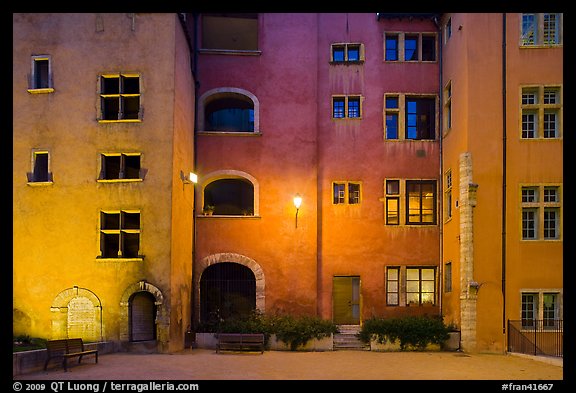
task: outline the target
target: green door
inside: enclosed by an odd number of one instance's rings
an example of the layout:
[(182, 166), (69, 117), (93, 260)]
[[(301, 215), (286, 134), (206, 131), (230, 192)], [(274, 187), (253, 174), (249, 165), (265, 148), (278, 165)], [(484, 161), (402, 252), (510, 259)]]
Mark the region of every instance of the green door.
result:
[(333, 320), (335, 324), (345, 324), (358, 325), (360, 322), (360, 276), (335, 276), (333, 279)]

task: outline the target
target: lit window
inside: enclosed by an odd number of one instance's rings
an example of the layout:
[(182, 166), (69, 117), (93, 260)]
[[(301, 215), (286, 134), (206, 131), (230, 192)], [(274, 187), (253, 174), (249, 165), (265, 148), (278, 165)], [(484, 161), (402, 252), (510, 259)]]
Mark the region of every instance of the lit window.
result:
[(396, 267), (388, 267), (386, 271), (386, 301), (387, 305), (391, 306), (395, 306), (399, 305), (400, 279), (400, 268)]
[(400, 180), (392, 179), (387, 179), (385, 183), (386, 199), (386, 225), (400, 225)]
[(435, 268), (406, 268), (406, 301), (408, 305), (434, 305), (436, 296), (435, 295), (436, 279), (435, 281)]
[(406, 216), (406, 224), (436, 224), (436, 181), (432, 180), (428, 181), (412, 180), (406, 180), (406, 203), (407, 207)]

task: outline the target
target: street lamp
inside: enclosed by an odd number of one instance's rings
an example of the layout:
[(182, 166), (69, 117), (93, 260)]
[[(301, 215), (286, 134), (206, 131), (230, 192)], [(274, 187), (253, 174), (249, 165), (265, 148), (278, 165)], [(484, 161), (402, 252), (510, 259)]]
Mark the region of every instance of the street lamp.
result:
[(301, 205), (302, 201), (302, 196), (301, 198), (300, 194), (296, 194), (293, 199), (294, 206), (296, 207), (295, 226), (297, 229), (297, 222), (299, 209)]

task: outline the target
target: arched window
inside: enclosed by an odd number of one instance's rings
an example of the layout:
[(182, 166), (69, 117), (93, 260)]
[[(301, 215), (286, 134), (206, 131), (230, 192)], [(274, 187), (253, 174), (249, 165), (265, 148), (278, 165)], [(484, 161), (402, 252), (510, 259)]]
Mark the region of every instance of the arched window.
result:
[(237, 88), (224, 88), (213, 89), (204, 93), (199, 100), (199, 119), (198, 130), (201, 132), (221, 132), (244, 133), (259, 133), (259, 103), (256, 97), (251, 93), (245, 90)]
[(221, 262), (210, 266), (205, 269), (200, 280), (200, 313), (202, 322), (208, 322), (217, 321), (221, 319), (239, 318), (250, 315), (256, 308), (256, 281), (255, 276), (251, 269), (238, 263), (228, 262)]
[(226, 178), (213, 181), (204, 187), (204, 204), (203, 208), (206, 213), (210, 211), (214, 215), (235, 215), (250, 216), (254, 215), (254, 187), (252, 183), (245, 179), (239, 178)]
[(205, 131), (242, 132), (254, 132), (254, 107), (253, 103), (248, 97), (234, 93), (230, 93), (214, 99), (207, 104), (205, 108)]

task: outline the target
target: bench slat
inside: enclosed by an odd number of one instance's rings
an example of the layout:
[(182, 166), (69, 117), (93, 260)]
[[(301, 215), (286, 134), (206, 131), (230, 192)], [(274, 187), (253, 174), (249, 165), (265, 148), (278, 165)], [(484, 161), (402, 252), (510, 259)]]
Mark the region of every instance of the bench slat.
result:
[(47, 358), (43, 369), (46, 370), (49, 362), (52, 359), (62, 359), (62, 364), (66, 372), (67, 370), (67, 359), (74, 357), (78, 357), (78, 363), (80, 363), (84, 355), (95, 355), (95, 363), (98, 363), (98, 350), (96, 349), (85, 350), (82, 338), (73, 338), (71, 339), (66, 339), (48, 340), (46, 344), (47, 354)]

